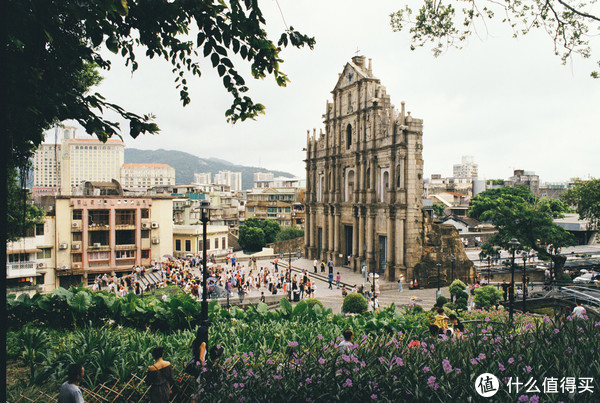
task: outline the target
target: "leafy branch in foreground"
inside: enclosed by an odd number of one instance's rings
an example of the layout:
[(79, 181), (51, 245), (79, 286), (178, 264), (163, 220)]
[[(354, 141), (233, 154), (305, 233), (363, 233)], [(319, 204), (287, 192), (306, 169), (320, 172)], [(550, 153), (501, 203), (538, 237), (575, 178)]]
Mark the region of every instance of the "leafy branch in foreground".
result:
[[(531, 1), (513, 0), (500, 1), (490, 0), (466, 0), (462, 1), (452, 0), (424, 0), (423, 5), (413, 17), (413, 10), (408, 6), (389, 15), (393, 31), (401, 31), (407, 27), (412, 37), (411, 51), (432, 42), (432, 49), (436, 57), (450, 47), (461, 48), (463, 42), (473, 34), (478, 35), (478, 24), (487, 32), (486, 20), (501, 19), (502, 23), (510, 25), (514, 37), (527, 34), (534, 29), (541, 29), (549, 35), (553, 42), (555, 54), (560, 57), (563, 65), (574, 53), (588, 59), (592, 53), (589, 40), (600, 32), (600, 17), (597, 6), (597, 0), (592, 0), (584, 3), (573, 0), (535, 0)], [(599, 77), (598, 71), (592, 71), (591, 75), (594, 79)], [(453, 6), (466, 5), (458, 9)]]

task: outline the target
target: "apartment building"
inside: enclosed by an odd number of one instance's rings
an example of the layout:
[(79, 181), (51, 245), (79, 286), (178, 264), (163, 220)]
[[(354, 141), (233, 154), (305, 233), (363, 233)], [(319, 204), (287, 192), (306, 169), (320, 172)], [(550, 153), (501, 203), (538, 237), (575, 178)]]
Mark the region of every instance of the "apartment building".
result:
[(120, 177), (122, 187), (128, 191), (144, 193), (156, 186), (168, 186), (175, 185), (175, 169), (167, 164), (155, 163), (124, 163), (121, 167)]

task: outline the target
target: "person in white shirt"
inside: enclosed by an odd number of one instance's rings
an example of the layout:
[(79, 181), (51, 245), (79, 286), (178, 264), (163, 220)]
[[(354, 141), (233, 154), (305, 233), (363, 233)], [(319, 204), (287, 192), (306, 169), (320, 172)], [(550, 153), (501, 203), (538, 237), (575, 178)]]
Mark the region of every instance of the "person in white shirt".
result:
[(572, 313), (575, 318), (583, 319), (586, 314), (586, 311), (584, 307), (583, 306), (582, 307), (580, 302), (578, 302), (576, 307), (574, 308)]
[(316, 258), (313, 262), (314, 273), (317, 273), (318, 261)]

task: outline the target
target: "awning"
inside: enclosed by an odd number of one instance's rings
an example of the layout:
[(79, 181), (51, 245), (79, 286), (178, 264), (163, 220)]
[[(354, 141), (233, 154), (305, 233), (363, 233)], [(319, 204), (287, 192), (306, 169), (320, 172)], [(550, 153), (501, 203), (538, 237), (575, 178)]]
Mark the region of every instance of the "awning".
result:
[(32, 249), (17, 249), (7, 250), (7, 254), (25, 254), (41, 252), (43, 251), (40, 249), (34, 248)]

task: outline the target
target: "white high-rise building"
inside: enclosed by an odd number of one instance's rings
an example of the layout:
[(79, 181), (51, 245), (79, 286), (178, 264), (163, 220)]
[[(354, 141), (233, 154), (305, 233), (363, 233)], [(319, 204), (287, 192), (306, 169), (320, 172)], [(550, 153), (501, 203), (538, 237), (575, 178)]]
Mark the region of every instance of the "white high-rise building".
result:
[(59, 192), (63, 195), (69, 195), (85, 181), (102, 182), (109, 182), (114, 179), (120, 182), (121, 176), (121, 167), (124, 161), (124, 143), (120, 140), (109, 139), (104, 143), (96, 139), (81, 139), (75, 138), (75, 127), (63, 127), (60, 144), (44, 144), (39, 147), (34, 156), (34, 183), (32, 191), (33, 195)]
[(209, 172), (207, 173), (194, 173), (194, 183), (197, 184), (211, 184), (211, 173)]
[(121, 184), (124, 189), (137, 192), (146, 192), (151, 188), (157, 186), (170, 186), (175, 185), (175, 169), (167, 164), (155, 163), (127, 163), (122, 165), (121, 170)]
[(453, 178), (467, 178), (478, 179), (478, 164), (474, 163), (474, 156), (462, 156), (461, 164), (453, 164)]
[(219, 171), (219, 173), (215, 174), (213, 184), (222, 184), (230, 186), (231, 191), (242, 191), (242, 176), (241, 172)]
[(270, 172), (257, 172), (255, 173), (254, 174), (254, 182), (261, 181), (266, 181), (271, 180), (274, 178), (274, 174)]

